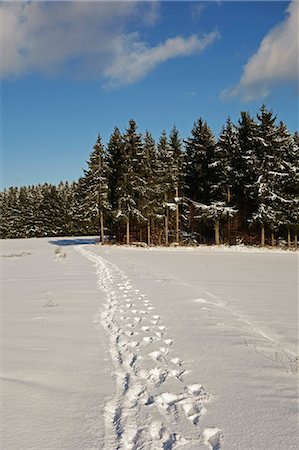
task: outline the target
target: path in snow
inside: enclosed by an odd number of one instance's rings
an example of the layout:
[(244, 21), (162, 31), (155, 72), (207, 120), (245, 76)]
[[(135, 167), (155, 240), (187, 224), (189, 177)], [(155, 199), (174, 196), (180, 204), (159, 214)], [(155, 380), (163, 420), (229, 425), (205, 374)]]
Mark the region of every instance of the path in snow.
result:
[(161, 321), (158, 313), (144, 294), (134, 287), (123, 271), (113, 264), (83, 247), (76, 247), (78, 251), (95, 265), (99, 285), (106, 295), (104, 310), (100, 312), (95, 320), (103, 325), (110, 339), (110, 352), (115, 368), (115, 396), (105, 405), (105, 449), (162, 449), (169, 450), (183, 446), (189, 450), (204, 448), (216, 450), (221, 448), (222, 433), (219, 428), (201, 428), (201, 417), (205, 412), (211, 396), (197, 380), (187, 386), (184, 382), (184, 362), (174, 351), (173, 340), (167, 334), (167, 330)]

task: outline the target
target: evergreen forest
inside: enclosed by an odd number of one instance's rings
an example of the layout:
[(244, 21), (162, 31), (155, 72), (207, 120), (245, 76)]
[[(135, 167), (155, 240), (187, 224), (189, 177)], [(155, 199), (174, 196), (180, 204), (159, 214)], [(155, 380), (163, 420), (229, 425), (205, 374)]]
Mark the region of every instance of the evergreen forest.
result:
[(143, 245), (191, 245), (217, 243), (260, 245), (284, 245), (297, 248), (297, 233), (299, 226), (299, 136), (289, 132), (285, 124), (263, 105), (254, 118), (247, 112), (242, 112), (236, 125), (228, 117), (217, 140), (206, 121), (200, 118), (195, 122), (188, 138), (182, 140), (175, 125), (168, 135), (164, 130), (156, 143), (149, 130), (142, 136), (135, 121), (131, 120), (123, 133), (115, 126), (107, 145), (103, 145), (100, 134), (97, 138), (82, 176), (72, 183), (64, 182), (54, 185), (48, 183), (24, 187), (11, 187), (0, 193), (1, 214), (0, 238), (24, 238), (48, 236), (77, 236), (98, 235), (101, 242)]

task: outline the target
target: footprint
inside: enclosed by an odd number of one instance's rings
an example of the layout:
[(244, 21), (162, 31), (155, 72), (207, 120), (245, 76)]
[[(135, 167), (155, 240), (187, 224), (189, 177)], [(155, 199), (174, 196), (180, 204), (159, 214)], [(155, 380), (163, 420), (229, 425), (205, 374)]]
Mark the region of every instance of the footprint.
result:
[(202, 385), (200, 384), (193, 384), (186, 387), (187, 392), (188, 392), (193, 395), (200, 395), (204, 393), (206, 393), (205, 392)]
[(150, 428), (150, 434), (153, 440), (161, 440), (163, 437), (165, 433), (165, 429), (163, 424), (162, 423), (158, 421), (155, 421), (151, 423)]
[(183, 394), (175, 394), (167, 392), (166, 392), (157, 396), (156, 401), (159, 406), (166, 410), (170, 410), (170, 407), (183, 400), (187, 397)]
[(149, 331), (150, 327), (148, 326), (143, 326), (141, 327), (142, 331), (147, 332), (145, 331)]
[(128, 343), (128, 346), (134, 348), (138, 347), (139, 346), (139, 342), (137, 341), (132, 341)]
[(187, 399), (187, 400), (182, 402), (182, 408), (188, 419), (195, 425), (197, 425), (199, 421), (200, 418), (199, 409), (196, 404)]
[(150, 353), (149, 354), (149, 355), (152, 359), (156, 361), (160, 361), (164, 358), (161, 352), (159, 351), (154, 351)]
[(177, 380), (183, 381), (183, 374), (187, 371), (183, 370), (171, 369), (173, 370), (169, 370), (171, 371), (169, 372), (171, 376), (174, 376), (172, 377), (179, 379)]
[(165, 339), (164, 341), (166, 345), (172, 345), (173, 341), (172, 339)]
[(221, 430), (217, 428), (207, 428), (203, 431), (204, 441), (205, 445), (211, 450), (219, 450), (221, 447)]
[(181, 366), (183, 362), (180, 358), (176, 357), (174, 358), (172, 358), (171, 361), (173, 364)]
[(153, 315), (153, 317), (152, 315), (153, 319), (157, 320), (161, 318), (160, 317), (159, 315)]
[(153, 382), (156, 386), (160, 386), (166, 379), (168, 375), (168, 372), (165, 368), (164, 370), (160, 368), (155, 367), (154, 369), (149, 370), (148, 375), (148, 379)]
[(147, 344), (149, 344), (153, 342), (153, 338), (152, 337), (146, 336), (147, 337), (143, 337), (143, 341)]
[(143, 318), (138, 317), (134, 317), (134, 321), (138, 323), (140, 323), (142, 319)]

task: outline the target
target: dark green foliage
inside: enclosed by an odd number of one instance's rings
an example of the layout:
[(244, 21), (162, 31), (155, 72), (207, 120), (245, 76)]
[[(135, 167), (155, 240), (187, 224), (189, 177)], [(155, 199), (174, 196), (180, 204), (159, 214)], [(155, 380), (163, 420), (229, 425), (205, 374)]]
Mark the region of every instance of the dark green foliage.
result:
[(0, 238), (82, 235), (100, 234), (101, 223), (105, 225), (105, 232), (123, 242), (128, 222), (135, 239), (146, 239), (154, 243), (162, 242), (169, 230), (170, 242), (178, 231), (177, 224), (179, 220), (181, 232), (188, 231), (194, 233), (199, 241), (206, 242), (213, 239), (213, 228), (215, 223), (222, 225), (229, 240), (234, 225), (235, 236), (243, 236), (256, 233), (264, 225), (266, 233), (275, 232), (285, 236), (287, 228), (296, 231), (299, 226), (299, 140), (298, 133), (291, 135), (283, 123), (276, 124), (276, 117), (262, 105), (256, 120), (243, 111), (237, 125), (228, 118), (216, 143), (210, 128), (202, 118), (198, 119), (183, 146), (178, 130), (174, 125), (169, 135), (163, 130), (157, 145), (149, 131), (142, 137), (134, 120), (130, 120), (124, 134), (115, 128), (105, 148), (99, 135), (87, 163), (87, 167), (80, 179), (70, 184), (61, 182), (58, 186), (47, 184), (19, 188), (11, 187), (0, 193)]
[(187, 192), (190, 198), (191, 198), (202, 203), (208, 204), (211, 200), (211, 194), (213, 182), (214, 169), (212, 165), (215, 149), (215, 141), (211, 130), (208, 126), (207, 123), (200, 118), (196, 123), (195, 121), (190, 137), (185, 141), (186, 149), (186, 178)]

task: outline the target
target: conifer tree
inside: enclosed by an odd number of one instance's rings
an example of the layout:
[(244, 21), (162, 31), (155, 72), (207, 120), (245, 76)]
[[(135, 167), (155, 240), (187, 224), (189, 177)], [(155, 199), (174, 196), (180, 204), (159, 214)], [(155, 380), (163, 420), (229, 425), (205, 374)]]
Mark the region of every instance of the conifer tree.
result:
[(174, 193), (173, 151), (169, 144), (166, 132), (167, 131), (163, 130), (160, 137), (157, 148), (157, 172), (158, 178), (157, 193), (159, 200), (160, 204), (164, 209), (164, 224), (165, 244), (168, 245), (169, 241), (169, 207), (171, 208), (173, 204), (171, 201), (171, 197)]
[(225, 125), (222, 130), (215, 148), (214, 159), (213, 163), (211, 164), (215, 172), (215, 182), (212, 189), (213, 200), (222, 201), (230, 205), (233, 199), (234, 204), (238, 202), (238, 194), (240, 187), (240, 178), (242, 177), (241, 168), (241, 155), (237, 131), (230, 118), (228, 118)]
[(109, 209), (110, 211), (110, 205), (108, 199), (108, 166), (105, 151), (99, 134), (90, 156), (88, 163), (88, 169), (84, 171), (86, 188), (85, 197), (85, 207), (89, 212), (92, 225), (95, 229), (95, 231), (100, 230), (101, 243), (104, 243), (104, 216)]
[(115, 127), (113, 132), (110, 137), (107, 148), (107, 163), (109, 167), (108, 176), (108, 196), (111, 207), (110, 219), (112, 228), (116, 220), (117, 215), (119, 210), (119, 201), (121, 194), (122, 189), (121, 182), (124, 173), (126, 169), (125, 162), (124, 145), (122, 136), (120, 132), (119, 128)]
[(237, 127), (239, 144), (241, 153), (239, 180), (239, 187), (237, 207), (243, 217), (242, 226), (245, 230), (247, 227), (248, 221), (256, 211), (258, 202), (257, 197), (257, 180), (258, 176), (256, 171), (257, 167), (257, 149), (256, 151), (257, 144), (258, 132), (256, 123), (249, 113), (242, 111)]
[(152, 232), (155, 219), (159, 219), (159, 214), (161, 206), (159, 205), (158, 198), (159, 194), (157, 188), (158, 184), (157, 171), (157, 159), (155, 142), (150, 132), (146, 131), (144, 138), (144, 153), (145, 157), (144, 166), (144, 175), (145, 189), (143, 197), (142, 211), (142, 215), (146, 218), (147, 224), (147, 241), (148, 245), (152, 243)]
[(184, 190), (185, 170), (185, 166), (184, 155), (182, 151), (182, 142), (180, 138), (179, 132), (175, 125), (174, 125), (170, 133), (169, 140), (169, 145), (172, 152), (172, 166), (171, 168), (173, 180), (173, 196), (175, 201), (176, 207), (176, 242), (179, 243), (179, 234), (180, 212), (180, 199)]
[(206, 123), (201, 118), (196, 122), (195, 122), (190, 137), (185, 141), (186, 147), (186, 182), (188, 189), (188, 195), (193, 200), (208, 204), (211, 199), (211, 186), (213, 183), (211, 165), (214, 159), (215, 141), (211, 130)]
[(280, 144), (280, 140), (278, 128), (275, 124), (276, 117), (263, 105), (260, 110), (260, 112), (257, 116), (259, 121), (257, 130), (256, 143), (256, 171), (257, 175), (256, 186), (258, 206), (257, 210), (253, 215), (253, 221), (261, 223), (262, 231), (261, 244), (265, 245), (265, 226), (267, 225), (272, 232), (276, 229), (279, 223), (278, 215), (277, 202), (278, 197), (276, 192), (279, 190), (279, 179), (282, 175), (280, 167), (282, 169), (279, 148)]
[(140, 206), (141, 197), (144, 187), (144, 181), (142, 178), (142, 166), (141, 162), (143, 158), (143, 148), (141, 136), (137, 131), (137, 125), (134, 120), (130, 120), (129, 125), (123, 137), (124, 165), (126, 170), (122, 170), (120, 175), (119, 192), (118, 218), (125, 220), (126, 226), (126, 243), (129, 244), (130, 240), (130, 222), (134, 220), (140, 223), (144, 218)]

